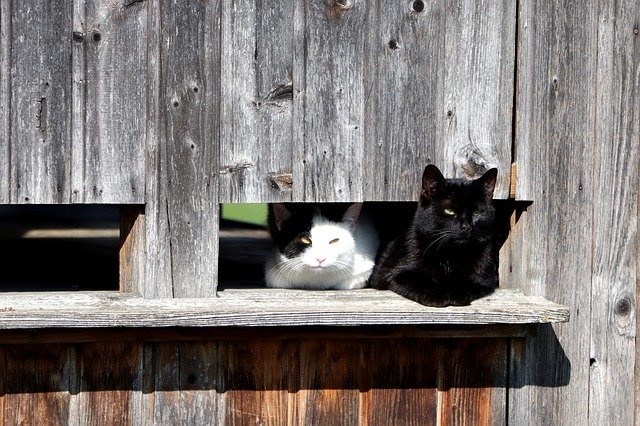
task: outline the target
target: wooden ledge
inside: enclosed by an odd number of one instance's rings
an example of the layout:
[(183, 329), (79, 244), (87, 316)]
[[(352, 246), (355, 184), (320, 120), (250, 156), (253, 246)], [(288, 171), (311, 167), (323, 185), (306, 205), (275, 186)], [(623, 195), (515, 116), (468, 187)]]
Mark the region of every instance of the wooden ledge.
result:
[(103, 328), (216, 327), (269, 327), (395, 325), (464, 326), (551, 323), (569, 321), (569, 309), (540, 297), (526, 296), (519, 291), (498, 289), (495, 294), (473, 302), (470, 306), (439, 308), (426, 307), (391, 292), (369, 289), (349, 291), (314, 291), (271, 289), (223, 290), (217, 298), (165, 299), (145, 299), (137, 296), (113, 292), (0, 293), (0, 330), (55, 328)]

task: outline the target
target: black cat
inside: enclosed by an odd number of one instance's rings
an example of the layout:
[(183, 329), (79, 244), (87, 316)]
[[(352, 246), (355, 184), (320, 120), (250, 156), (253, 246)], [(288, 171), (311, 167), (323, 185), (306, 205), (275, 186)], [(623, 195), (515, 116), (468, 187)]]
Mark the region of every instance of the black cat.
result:
[(406, 233), (395, 239), (382, 251), (371, 279), (372, 288), (388, 289), (427, 306), (467, 305), (476, 299), (492, 293), (498, 285), (498, 249), (494, 238), (495, 214), (492, 198), (497, 176), (497, 168), (489, 169), (478, 180), (445, 179), (435, 165), (429, 165), (425, 168), (422, 180), (422, 193), (413, 219)]

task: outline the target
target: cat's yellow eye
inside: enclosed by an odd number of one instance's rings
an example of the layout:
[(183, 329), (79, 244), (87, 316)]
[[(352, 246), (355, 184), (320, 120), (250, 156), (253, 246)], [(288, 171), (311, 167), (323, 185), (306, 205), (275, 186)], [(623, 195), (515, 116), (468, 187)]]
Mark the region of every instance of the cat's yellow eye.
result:
[(453, 210), (449, 208), (446, 208), (443, 210), (445, 214), (450, 216), (454, 216), (455, 214), (454, 210)]
[(472, 213), (472, 217), (475, 218), (479, 217), (481, 214), (481, 212), (479, 211), (475, 211)]
[(300, 237), (300, 241), (304, 244), (307, 245), (311, 245), (311, 239), (305, 236), (301, 236), (303, 237)]
[(335, 238), (336, 239), (332, 239), (330, 242), (329, 240), (329, 244), (334, 244), (338, 242), (339, 240), (339, 238)]

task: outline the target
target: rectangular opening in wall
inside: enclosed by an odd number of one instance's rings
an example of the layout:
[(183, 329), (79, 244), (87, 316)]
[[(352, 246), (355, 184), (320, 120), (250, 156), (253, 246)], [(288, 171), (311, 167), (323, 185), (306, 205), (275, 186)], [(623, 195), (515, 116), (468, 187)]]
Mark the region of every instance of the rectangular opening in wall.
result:
[(112, 205), (0, 205), (0, 292), (110, 290), (119, 290), (120, 207)]
[[(325, 222), (346, 227), (345, 218), (355, 203), (286, 203), (284, 213), (288, 220), (295, 215), (294, 225), (284, 227), (297, 229), (279, 232), (284, 235), (282, 242), (290, 252), (277, 254), (276, 243), (272, 242), (267, 223), (269, 204), (222, 204), (219, 249), (219, 273), (218, 290), (241, 288), (262, 288), (266, 287), (265, 266), (269, 262), (271, 274), (280, 274), (276, 277), (271, 275), (272, 286), (288, 288), (306, 288), (314, 285), (277, 284), (278, 280), (286, 280), (285, 276), (303, 274), (313, 261), (319, 257), (338, 270), (339, 264), (351, 265), (353, 259), (342, 259), (349, 253), (347, 249), (340, 252), (340, 244), (331, 245), (331, 241), (340, 241), (339, 235), (329, 235), (336, 226), (324, 226), (327, 235), (315, 235), (328, 241), (323, 247), (321, 242), (316, 250), (316, 240), (312, 241), (310, 227), (319, 211)], [(362, 254), (371, 246), (376, 246), (365, 256), (372, 261), (377, 260), (376, 250), (381, 250), (392, 240), (405, 233), (417, 206), (417, 202), (364, 202), (355, 215), (356, 226), (349, 236), (358, 246), (358, 251)], [(499, 249), (508, 237), (511, 222), (528, 205), (508, 200), (494, 200), (495, 212), (494, 240)], [(343, 275), (348, 278), (349, 270), (336, 271), (337, 288), (360, 288), (362, 283), (352, 287), (347, 284), (341, 286)], [(281, 261), (283, 255), (292, 260), (296, 255), (300, 261), (279, 267), (276, 263)], [(307, 245), (293, 254), (293, 238), (298, 238)], [(334, 276), (328, 272), (322, 272), (329, 279)], [(306, 234), (306, 242), (301, 238)]]
[(219, 273), (218, 290), (223, 290), (231, 288), (255, 288), (264, 287), (264, 264), (268, 255), (272, 251), (273, 245), (267, 227), (267, 211), (268, 205), (264, 203), (256, 203), (252, 204), (221, 204), (221, 218), (219, 238)]

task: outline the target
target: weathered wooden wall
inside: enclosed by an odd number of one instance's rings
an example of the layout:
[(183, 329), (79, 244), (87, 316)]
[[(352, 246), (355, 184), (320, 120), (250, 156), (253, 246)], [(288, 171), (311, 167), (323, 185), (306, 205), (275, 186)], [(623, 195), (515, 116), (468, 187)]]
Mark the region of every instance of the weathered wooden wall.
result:
[(19, 424), (230, 424), (435, 424), (438, 419), (443, 424), (502, 424), (506, 416), (506, 356), (509, 339), (504, 338), (473, 339), (313, 339), (288, 338), (283, 340), (221, 340), (143, 343), (129, 342), (106, 342), (70, 344), (0, 345), (0, 424)]
[[(503, 285), (521, 288), (529, 294), (540, 294), (571, 308), (571, 322), (548, 328), (512, 354), (512, 382), (516, 385), (509, 395), (509, 418), (518, 424), (536, 424), (547, 418), (558, 424), (633, 424), (639, 418), (636, 329), (639, 244), (638, 238), (640, 119), (640, 43), (638, 32), (640, 21), (640, 3), (636, 0), (612, 2), (588, 1), (579, 4), (565, 1), (540, 2), (524, 0), (519, 2), (518, 24), (515, 141), (515, 161), (518, 167), (517, 197), (534, 201), (512, 232), (510, 275), (502, 275)], [(515, 384), (533, 378), (550, 386), (520, 387)]]
[[(131, 253), (125, 289), (149, 297), (210, 296), (216, 289), (218, 202), (295, 200), (300, 201), (413, 200), (422, 169), (428, 161), (440, 165), (448, 175), (471, 175), (493, 165), (500, 169), (497, 197), (508, 196), (510, 162), (517, 164), (516, 198), (533, 201), (513, 230), (504, 252), (502, 285), (545, 296), (572, 308), (571, 323), (540, 328), (535, 338), (515, 341), (508, 347), (509, 391), (498, 399), (505, 405), (491, 411), (514, 423), (627, 424), (640, 420), (640, 352), (636, 348), (638, 264), (638, 162), (640, 138), (639, 0), (570, 2), (566, 0), (509, 2), (314, 0), (274, 6), (268, 1), (233, 0), (188, 2), (162, 0), (98, 2), (90, 0), (56, 2), (0, 0), (0, 203), (90, 203), (144, 204), (144, 216), (128, 209), (126, 253)], [(60, 345), (46, 357), (48, 347), (4, 346), (0, 351), (7, 374), (0, 375), (1, 402), (7, 423), (36, 405), (44, 413), (62, 411), (62, 418), (99, 419), (106, 400), (132, 408), (127, 414), (162, 420), (179, 413), (201, 417), (188, 407), (210, 407), (213, 412), (243, 416), (229, 408), (243, 402), (258, 409), (260, 397), (283, 404), (283, 392), (243, 392), (243, 375), (222, 395), (220, 365), (209, 362), (213, 353), (241, 365), (244, 357), (276, 350), (294, 354), (298, 369), (312, 347), (291, 343), (248, 343), (250, 350), (204, 341), (197, 344), (173, 343)], [(287, 385), (296, 387), (293, 418), (314, 407), (304, 401), (342, 401), (369, 419), (366, 401), (433, 401), (433, 375), (425, 371), (425, 390), (361, 392), (357, 377), (308, 362), (305, 375), (286, 375)], [(319, 379), (346, 387), (344, 391), (313, 392)], [(176, 365), (193, 365), (205, 373), (193, 382)], [(448, 396), (438, 392), (439, 405), (465, 400), (461, 391)], [(405, 346), (412, 359), (395, 379), (412, 370), (420, 354)], [(352, 350), (361, 354), (379, 349), (380, 342), (370, 342)], [(90, 364), (112, 369), (99, 376), (82, 366)], [(492, 390), (478, 390), (475, 402)], [(326, 341), (325, 345), (359, 345)], [(432, 408), (421, 412), (433, 420)], [(447, 388), (438, 378), (436, 389)]]
[(45, 2), (14, 2), (3, 0), (0, 4), (2, 46), (0, 84), (3, 126), (0, 136), (0, 203), (90, 203), (145, 204), (145, 242), (144, 280), (130, 287), (148, 297), (212, 296), (216, 287), (218, 202), (414, 200), (422, 170), (427, 162), (437, 162), (448, 175), (475, 175), (494, 165), (500, 169), (497, 197), (508, 195), (515, 60), (515, 3), (508, 1), (478, 3), (453, 1), (384, 3), (379, 2), (318, 0), (275, 7), (268, 1), (207, 1), (203, 2), (147, 1), (98, 2), (78, 0), (52, 6)]

